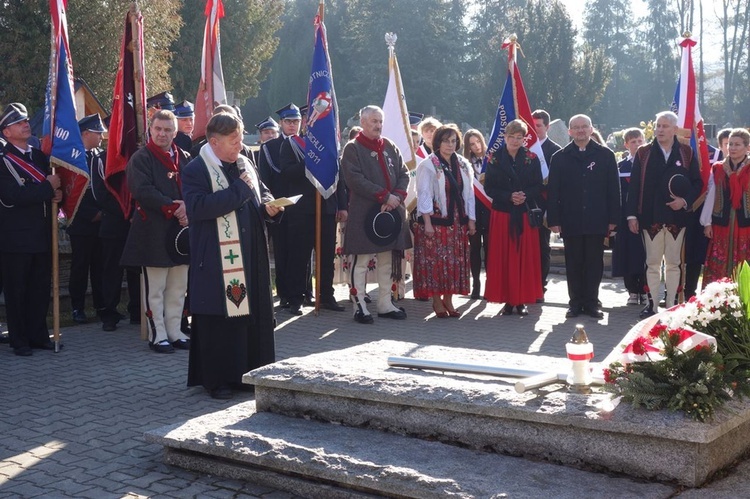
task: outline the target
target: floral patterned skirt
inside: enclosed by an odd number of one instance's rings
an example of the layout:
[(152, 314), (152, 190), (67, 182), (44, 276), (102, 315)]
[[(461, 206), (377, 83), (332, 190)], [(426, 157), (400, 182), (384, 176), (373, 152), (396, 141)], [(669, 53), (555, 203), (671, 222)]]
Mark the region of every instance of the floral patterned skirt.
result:
[(718, 280), (723, 277), (732, 277), (735, 266), (745, 260), (750, 260), (750, 227), (739, 227), (732, 216), (733, 221), (727, 227), (712, 225), (713, 236), (709, 244), (703, 275), (703, 286)]
[(516, 239), (512, 238), (510, 232), (510, 214), (492, 209), (488, 234), (488, 244), (489, 252), (486, 263), (487, 282), (484, 296), (487, 301), (497, 303), (506, 303), (514, 306), (524, 304), (534, 303), (538, 299), (543, 297), (538, 229), (529, 226), (527, 214), (523, 213), (523, 233)]
[[(470, 271), (468, 237), (468, 227), (455, 222), (452, 226), (443, 226), (433, 225), (435, 232), (433, 236), (425, 236), (424, 225), (418, 224), (414, 237), (413, 290), (415, 298), (428, 298), (436, 294), (469, 294), (469, 281)], [(457, 211), (454, 215), (454, 220), (459, 220)]]

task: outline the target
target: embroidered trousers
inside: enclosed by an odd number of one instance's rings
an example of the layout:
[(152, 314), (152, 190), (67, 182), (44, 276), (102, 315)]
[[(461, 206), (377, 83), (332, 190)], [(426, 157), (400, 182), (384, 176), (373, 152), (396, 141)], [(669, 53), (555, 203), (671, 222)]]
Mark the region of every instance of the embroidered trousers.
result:
[(661, 280), (660, 273), (663, 260), (665, 268), (665, 283), (667, 295), (666, 306), (668, 308), (678, 303), (678, 296), (682, 279), (682, 250), (684, 241), (685, 229), (681, 229), (675, 238), (664, 226), (652, 240), (647, 231), (642, 231), (646, 256), (646, 279), (649, 290), (649, 296), (655, 303), (659, 302), (660, 295), (659, 293)]
[(150, 327), (150, 343), (158, 343), (165, 340), (172, 342), (182, 339), (187, 339), (180, 329), (188, 278), (188, 264), (171, 267), (143, 267), (145, 283), (145, 301), (146, 313)]

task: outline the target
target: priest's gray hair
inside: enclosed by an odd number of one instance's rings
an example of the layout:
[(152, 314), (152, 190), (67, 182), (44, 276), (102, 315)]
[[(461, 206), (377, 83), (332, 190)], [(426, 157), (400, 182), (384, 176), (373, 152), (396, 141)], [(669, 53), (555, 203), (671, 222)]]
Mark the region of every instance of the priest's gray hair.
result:
[(678, 115), (671, 111), (662, 111), (664, 112), (657, 113), (655, 117), (657, 121), (661, 118), (666, 118), (669, 123), (673, 126), (677, 126), (678, 122)]
[(591, 118), (587, 115), (583, 114), (578, 114), (573, 116), (572, 116), (569, 121), (569, 130), (570, 128), (571, 130), (573, 121), (575, 121), (581, 119), (585, 119), (587, 123), (588, 126), (593, 126)]
[(360, 120), (364, 119), (371, 114), (372, 114), (376, 112), (384, 116), (384, 112), (383, 111), (380, 107), (373, 105), (369, 105), (364, 107), (360, 110)]

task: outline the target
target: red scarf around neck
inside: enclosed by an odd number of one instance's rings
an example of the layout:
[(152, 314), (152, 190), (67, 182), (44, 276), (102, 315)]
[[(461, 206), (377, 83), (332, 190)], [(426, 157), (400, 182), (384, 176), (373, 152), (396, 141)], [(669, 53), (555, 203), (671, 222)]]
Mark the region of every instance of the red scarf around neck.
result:
[(179, 151), (174, 143), (171, 144), (171, 154), (163, 150), (157, 145), (154, 143), (152, 138), (150, 138), (146, 146), (148, 150), (152, 153), (167, 170), (173, 174), (170, 178), (175, 178), (180, 192), (181, 194), (181, 180), (179, 174)]
[(356, 136), (355, 140), (368, 149), (377, 153), (377, 157), (386, 183), (386, 188), (390, 193), (391, 187), (390, 175), (388, 171), (383, 153), (385, 146), (385, 141), (381, 138), (374, 140), (367, 137), (361, 132)]

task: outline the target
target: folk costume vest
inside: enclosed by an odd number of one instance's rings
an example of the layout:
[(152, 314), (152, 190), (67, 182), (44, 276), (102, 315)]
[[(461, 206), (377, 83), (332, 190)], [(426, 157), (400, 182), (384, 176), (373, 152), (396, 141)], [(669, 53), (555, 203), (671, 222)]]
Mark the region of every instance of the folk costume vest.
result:
[(728, 158), (721, 162), (714, 164), (713, 170), (715, 185), (715, 197), (712, 212), (712, 224), (726, 227), (730, 225), (730, 215), (733, 210), (739, 227), (750, 227), (750, 193), (748, 189), (750, 185), (750, 157), (746, 157), (739, 165), (732, 165), (731, 160)]
[[(227, 317), (234, 317), (250, 315), (248, 295), (249, 287), (247, 283), (240, 239), (240, 229), (235, 211), (216, 218), (216, 224), (220, 251), (218, 256), (220, 260), (224, 285), (224, 304)], [(204, 160), (214, 193), (229, 187), (230, 183), (221, 166), (221, 162), (207, 143), (200, 149), (200, 156)], [(259, 181), (254, 168), (244, 156), (240, 155), (237, 160), (239, 172), (245, 172), (251, 176), (252, 186), (260, 186)], [(253, 193), (254, 199), (253, 203), (256, 207), (260, 203), (257, 187), (253, 187)]]

